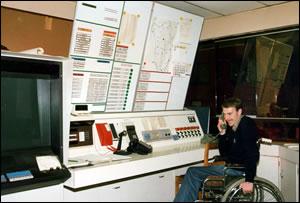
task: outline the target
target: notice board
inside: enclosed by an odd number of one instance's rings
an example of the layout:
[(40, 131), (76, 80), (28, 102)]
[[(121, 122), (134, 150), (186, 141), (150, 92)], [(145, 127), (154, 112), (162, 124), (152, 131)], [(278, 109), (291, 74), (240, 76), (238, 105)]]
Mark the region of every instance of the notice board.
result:
[(183, 108), (197, 47), (204, 18), (149, 1), (78, 1), (76, 7), (69, 55), (73, 60), (73, 77), (72, 104), (90, 104), (92, 112), (119, 112), (165, 110), (182, 110)]

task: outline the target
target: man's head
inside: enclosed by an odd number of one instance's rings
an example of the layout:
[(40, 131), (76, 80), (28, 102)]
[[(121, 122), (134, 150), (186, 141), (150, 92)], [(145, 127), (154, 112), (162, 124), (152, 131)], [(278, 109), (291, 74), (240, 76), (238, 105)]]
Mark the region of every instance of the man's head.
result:
[(235, 97), (231, 97), (231, 98), (226, 99), (222, 105), (223, 113), (224, 113), (224, 117), (227, 122), (229, 126), (232, 126), (239, 121), (242, 114), (242, 106), (241, 101), (240, 99)]

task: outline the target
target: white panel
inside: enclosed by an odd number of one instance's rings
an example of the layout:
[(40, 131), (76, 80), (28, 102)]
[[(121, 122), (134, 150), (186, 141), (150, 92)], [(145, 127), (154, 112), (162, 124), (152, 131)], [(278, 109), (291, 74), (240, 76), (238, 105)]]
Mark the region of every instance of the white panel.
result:
[(281, 158), (281, 169), (280, 173), (281, 181), (281, 192), (282, 192), (286, 202), (296, 202), (296, 179), (296, 164), (289, 161)]
[(286, 1), (258, 1), (261, 3), (268, 5), (272, 5), (288, 2)]
[(152, 202), (156, 201), (161, 202), (168, 202), (173, 201), (174, 195), (175, 197), (174, 188), (175, 186), (170, 185), (173, 181), (173, 172), (170, 171), (147, 176), (144, 176), (140, 178), (136, 178), (120, 182), (113, 184), (81, 190), (77, 192), (72, 192), (71, 190), (64, 188), (64, 201), (67, 202), (106, 202)]
[(212, 11), (207, 10), (194, 5), (196, 1), (187, 2), (181, 1), (159, 1), (157, 2), (174, 8), (176, 8), (190, 13), (204, 17), (206, 19), (217, 17), (223, 16)]
[(61, 184), (59, 185), (58, 185), (46, 187), (21, 192), (4, 195), (1, 195), (1, 202), (21, 202), (19, 201), (26, 202), (63, 202), (63, 185)]
[(117, 28), (119, 25), (122, 12), (123, 5), (123, 1), (79, 1), (77, 2), (76, 11), (76, 15), (75, 19), (77, 20), (81, 20), (87, 22), (93, 23), (110, 26)]
[[(158, 74), (170, 74), (173, 78), (182, 77), (180, 80), (175, 79), (169, 84), (164, 81), (161, 83), (153, 83), (149, 82), (146, 84), (142, 80), (138, 84), (138, 91), (145, 91), (169, 92), (170, 97), (168, 98), (168, 102), (173, 102), (170, 107), (159, 109), (154, 108), (146, 109), (147, 103), (143, 104), (135, 104), (134, 111), (153, 110), (179, 110), (183, 109), (187, 88), (191, 73), (201, 31), (203, 22), (203, 17), (198, 16), (160, 4), (154, 4), (145, 50), (143, 61), (142, 70), (145, 71), (154, 72)], [(176, 100), (170, 101), (176, 97)], [(173, 84), (175, 88), (172, 88)]]
[(256, 1), (193, 1), (195, 2), (190, 2), (197, 5), (203, 8), (216, 12), (220, 14), (227, 15), (240, 12), (264, 7), (264, 5)]
[[(278, 157), (264, 156), (261, 155), (260, 158), (259, 163), (257, 167), (257, 175), (258, 177), (262, 177), (272, 182), (273, 183), (278, 187), (279, 187), (279, 169), (278, 167), (279, 163), (279, 159)], [(269, 169), (272, 168), (272, 170)]]

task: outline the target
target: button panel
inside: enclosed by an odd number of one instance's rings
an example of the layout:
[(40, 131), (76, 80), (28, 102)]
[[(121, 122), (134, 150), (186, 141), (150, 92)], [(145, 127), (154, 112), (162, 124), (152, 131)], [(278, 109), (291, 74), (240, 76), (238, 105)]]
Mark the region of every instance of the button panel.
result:
[(202, 135), (200, 129), (200, 127), (198, 126), (191, 126), (189, 127), (183, 127), (175, 128), (176, 132), (177, 136), (178, 134), (179, 139), (195, 137), (198, 137)]
[(6, 173), (6, 176), (10, 182), (18, 181), (22, 180), (29, 179), (33, 178), (33, 176), (29, 170), (24, 170), (26, 171), (20, 171), (16, 172)]

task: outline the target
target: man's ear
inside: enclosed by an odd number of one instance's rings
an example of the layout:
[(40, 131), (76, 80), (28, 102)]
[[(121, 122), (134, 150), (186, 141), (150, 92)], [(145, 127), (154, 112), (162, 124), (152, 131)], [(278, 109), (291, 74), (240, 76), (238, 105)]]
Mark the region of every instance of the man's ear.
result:
[(242, 111), (241, 107), (238, 111), (238, 114), (239, 116), (242, 115)]

